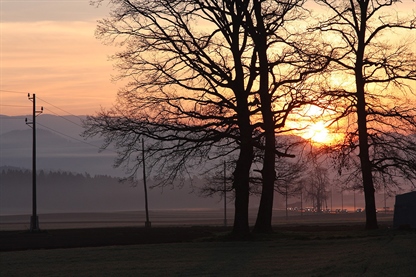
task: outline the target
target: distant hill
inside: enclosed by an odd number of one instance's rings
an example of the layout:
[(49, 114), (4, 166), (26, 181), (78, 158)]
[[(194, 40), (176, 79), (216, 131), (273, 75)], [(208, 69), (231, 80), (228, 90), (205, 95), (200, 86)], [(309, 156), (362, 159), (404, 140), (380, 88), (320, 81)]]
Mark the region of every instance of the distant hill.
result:
[[(67, 117), (48, 115), (42, 115), (37, 118), (38, 125), (36, 130), (37, 146), (37, 168), (40, 170), (60, 170), (78, 172), (88, 172), (91, 174), (107, 174), (115, 176), (124, 176), (122, 169), (114, 169), (113, 165), (116, 154), (114, 150), (100, 152), (99, 148), (103, 142), (98, 140), (85, 140), (79, 135), (82, 131), (81, 122), (81, 117), (71, 116)], [(13, 166), (18, 167), (31, 168), (32, 158), (32, 129), (25, 125), (23, 117), (14, 117), (0, 116), (1, 129), (0, 138), (0, 166)]]
[[(42, 128), (42, 125), (62, 133), (73, 136), (80, 139), (79, 135), (82, 131), (82, 122), (87, 116), (75, 116), (71, 115), (65, 116), (58, 116), (47, 114), (42, 114), (35, 119), (38, 124), (37, 128)], [(30, 121), (32, 120), (32, 115), (12, 116), (0, 115), (0, 134), (6, 133), (15, 130), (30, 130), (31, 128), (25, 124), (25, 117)]]

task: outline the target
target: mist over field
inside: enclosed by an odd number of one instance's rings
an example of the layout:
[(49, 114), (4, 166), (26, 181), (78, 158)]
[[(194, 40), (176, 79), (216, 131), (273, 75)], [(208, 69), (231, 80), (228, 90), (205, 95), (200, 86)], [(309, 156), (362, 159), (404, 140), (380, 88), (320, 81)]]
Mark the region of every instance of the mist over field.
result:
[[(117, 180), (125, 175), (123, 170), (112, 166), (116, 155), (115, 150), (99, 152), (99, 147), (102, 142), (98, 139), (85, 141), (80, 135), (82, 131), (81, 122), (82, 117), (70, 116), (56, 116), (43, 114), (37, 118), (37, 171), (46, 174), (53, 172), (59, 172), (76, 175), (89, 176), (107, 176), (106, 181), (99, 182), (95, 181), (79, 182), (67, 176), (54, 182), (38, 177), (38, 213), (108, 212), (117, 211), (137, 211), (144, 210), (144, 194), (142, 181), (135, 187), (128, 183), (121, 183)], [(29, 126), (25, 125), (24, 116), (0, 116), (0, 147), (1, 151), (0, 166), (0, 173), (9, 170), (18, 170), (23, 174), (22, 179), (11, 181), (5, 179), (4, 174), (0, 181), (0, 214), (29, 214), (31, 210), (31, 198), (32, 130)], [(170, 187), (149, 189), (149, 208), (154, 210), (181, 209), (223, 209), (223, 203), (219, 195), (209, 198), (200, 197), (199, 189), (204, 183), (203, 177), (196, 172), (192, 182), (186, 181), (182, 188)], [(364, 208), (363, 194), (358, 193), (354, 196), (353, 192), (346, 192), (342, 194), (334, 187), (332, 193), (332, 199), (326, 201), (324, 208), (329, 209), (346, 209), (351, 212), (356, 208)], [(304, 202), (300, 204), (300, 196), (288, 197), (288, 207), (292, 209), (303, 207), (312, 207), (312, 203)], [(274, 208), (283, 210), (285, 206), (285, 197), (276, 193)], [(384, 197), (382, 193), (377, 196), (377, 207), (381, 210), (384, 206)], [(255, 210), (258, 205), (258, 197), (252, 196), (250, 202), (250, 207)], [(394, 204), (394, 196), (386, 199), (388, 208), (392, 209)], [(229, 209), (233, 207), (232, 198), (228, 202)], [(154, 185), (150, 176), (148, 187)]]
[[(93, 176), (100, 175), (114, 177), (107, 183), (93, 182), (80, 184), (76, 182), (70, 184), (63, 179), (58, 182), (45, 184), (38, 176), (38, 209), (40, 213), (61, 212), (99, 212), (135, 210), (144, 210), (143, 182), (141, 182), (135, 187), (130, 183), (119, 183), (119, 177), (125, 176), (122, 169), (113, 167), (114, 159), (116, 155), (115, 151), (107, 151), (99, 152), (100, 140), (85, 140), (79, 136), (82, 131), (81, 122), (81, 117), (70, 116), (64, 117), (44, 114), (37, 118), (37, 171), (51, 172), (63, 172)], [(11, 169), (31, 172), (32, 158), (32, 129), (25, 125), (24, 116), (9, 117), (1, 115), (0, 147), (1, 151), (0, 166), (2, 171)], [(180, 189), (170, 187), (149, 189), (149, 207), (155, 209), (217, 208), (222, 206), (218, 198), (200, 198), (189, 182)], [(0, 214), (14, 214), (31, 213), (31, 173), (27, 176), (24, 176), (23, 181), (17, 184), (4, 179), (0, 180)], [(149, 186), (153, 185), (149, 180)]]

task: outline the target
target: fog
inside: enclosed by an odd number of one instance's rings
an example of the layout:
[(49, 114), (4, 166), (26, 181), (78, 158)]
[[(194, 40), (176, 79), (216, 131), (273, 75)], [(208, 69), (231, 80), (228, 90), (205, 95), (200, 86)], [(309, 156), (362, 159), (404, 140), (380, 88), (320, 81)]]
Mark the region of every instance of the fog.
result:
[[(123, 169), (117, 169), (112, 166), (116, 155), (115, 151), (107, 151), (99, 152), (99, 147), (102, 142), (98, 140), (85, 141), (78, 135), (82, 132), (81, 118), (73, 116), (67, 117), (61, 117), (44, 114), (38, 117), (37, 140), (37, 171), (71, 172), (76, 174), (103, 175), (115, 177), (121, 177), (125, 176)], [(144, 191), (142, 181), (136, 187), (129, 183), (121, 183), (114, 179), (113, 183), (81, 185), (76, 183), (68, 185), (64, 180), (60, 183), (45, 184), (39, 179), (38, 186), (38, 213), (102, 212), (129, 211), (144, 211)], [(4, 170), (11, 167), (21, 170), (30, 170), (32, 162), (32, 129), (24, 123), (24, 116), (16, 117), (0, 116), (1, 126), (0, 141), (1, 153), (0, 166)], [(193, 182), (186, 181), (182, 188), (170, 187), (149, 189), (149, 208), (153, 210), (182, 209), (222, 209), (223, 203), (219, 195), (209, 198), (200, 197), (198, 188), (203, 185), (203, 177), (196, 173)], [(27, 178), (18, 184), (5, 183), (5, 180), (0, 180), (0, 214), (30, 214), (31, 210), (32, 185), (31, 178)], [(334, 187), (332, 193), (324, 204), (323, 209), (346, 209), (351, 212), (359, 208), (364, 209), (364, 199), (361, 193), (346, 192), (342, 193)], [(304, 202), (300, 204), (300, 195), (288, 197), (288, 207), (296, 209), (312, 207), (312, 203)], [(279, 210), (285, 210), (285, 196), (276, 194), (274, 209)], [(384, 193), (376, 195), (377, 209), (382, 210), (385, 204)], [(250, 208), (256, 210), (258, 203), (258, 197), (253, 196), (250, 201)], [(394, 204), (394, 197), (386, 197), (386, 206), (392, 209)], [(228, 199), (228, 207), (232, 209), (232, 199)], [(149, 187), (153, 184), (149, 179)]]

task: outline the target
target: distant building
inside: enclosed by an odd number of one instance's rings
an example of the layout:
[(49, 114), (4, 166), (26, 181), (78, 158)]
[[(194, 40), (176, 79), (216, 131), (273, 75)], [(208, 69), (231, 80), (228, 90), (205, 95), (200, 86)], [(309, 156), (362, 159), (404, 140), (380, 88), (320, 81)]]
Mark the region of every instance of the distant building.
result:
[(396, 199), (394, 213), (394, 223), (393, 221), (394, 228), (410, 227), (411, 228), (416, 229), (416, 191), (411, 192), (399, 195), (396, 195)]

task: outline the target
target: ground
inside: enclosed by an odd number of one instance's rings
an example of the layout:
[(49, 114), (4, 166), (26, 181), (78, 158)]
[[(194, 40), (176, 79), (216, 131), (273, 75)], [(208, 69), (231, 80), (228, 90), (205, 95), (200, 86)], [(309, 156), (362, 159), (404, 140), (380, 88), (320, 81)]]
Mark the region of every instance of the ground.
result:
[(77, 247), (91, 247), (119, 245), (156, 244), (164, 243), (183, 242), (189, 242), (199, 238), (208, 237), (212, 236), (215, 232), (226, 232), (230, 228), (207, 226), (198, 226), (194, 227), (158, 227), (154, 228), (134, 227), (104, 228), (61, 229), (46, 230), (35, 233), (31, 233), (28, 231), (0, 231), (0, 251), (9, 251), (37, 249), (76, 248)]
[[(62, 229), (42, 230), (37, 233), (31, 233), (28, 231), (0, 231), (0, 251), (32, 250), (37, 249), (48, 249), (65, 248), (90, 247), (121, 245), (154, 244), (184, 242), (190, 242), (199, 239), (209, 239), (215, 236), (221, 235), (225, 236), (232, 231), (230, 227), (212, 226), (195, 226), (191, 227), (153, 227), (149, 228), (141, 227), (94, 228), (66, 229)], [(362, 224), (322, 224), (318, 225), (303, 225), (279, 226), (274, 229), (278, 232), (296, 232), (319, 233), (331, 231), (337, 233), (348, 231), (363, 230)], [(381, 226), (382, 230), (388, 226)]]
[(60, 229), (32, 233), (21, 231), (0, 231), (0, 276), (173, 276), (329, 276), (393, 276), (414, 277), (416, 270), (416, 230), (395, 230), (384, 224), (379, 230), (364, 231), (363, 224), (322, 224), (276, 226), (274, 234), (256, 235), (245, 241), (229, 239), (230, 228), (209, 226), (183, 227), (152, 227)]

